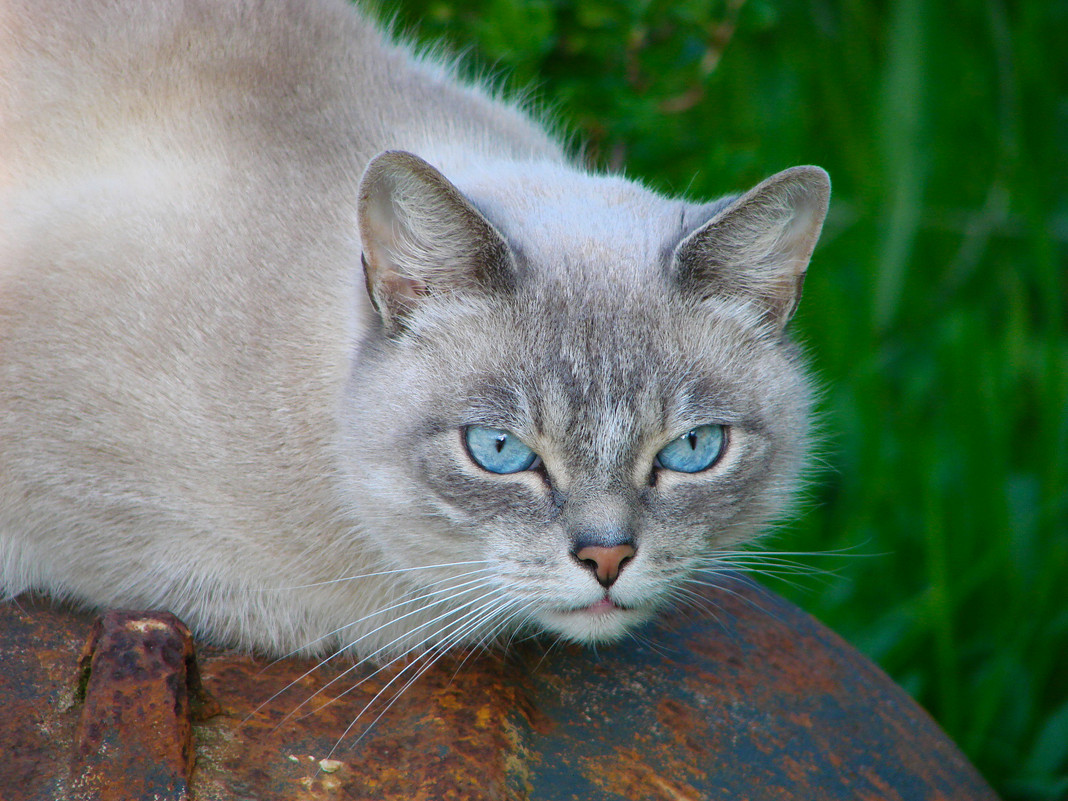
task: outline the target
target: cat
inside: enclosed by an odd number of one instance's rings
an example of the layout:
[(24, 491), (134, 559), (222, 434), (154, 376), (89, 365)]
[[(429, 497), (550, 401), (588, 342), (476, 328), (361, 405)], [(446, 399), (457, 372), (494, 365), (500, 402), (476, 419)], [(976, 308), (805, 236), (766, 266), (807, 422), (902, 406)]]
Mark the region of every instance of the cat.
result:
[(0, 0), (0, 592), (9, 597), (32, 590), (90, 607), (168, 608), (206, 640), (268, 654), (345, 652), (374, 661), (419, 649), (490, 643), (528, 630), (587, 644), (616, 640), (681, 596), (700, 571), (726, 567), (792, 499), (811, 443), (811, 380), (787, 330), (828, 207), (829, 179), (819, 167), (788, 168), (743, 194), (701, 204), (662, 196), (632, 180), (587, 169), (527, 108), (456, 77), (453, 65), (398, 43), (342, 0), (107, 0)]

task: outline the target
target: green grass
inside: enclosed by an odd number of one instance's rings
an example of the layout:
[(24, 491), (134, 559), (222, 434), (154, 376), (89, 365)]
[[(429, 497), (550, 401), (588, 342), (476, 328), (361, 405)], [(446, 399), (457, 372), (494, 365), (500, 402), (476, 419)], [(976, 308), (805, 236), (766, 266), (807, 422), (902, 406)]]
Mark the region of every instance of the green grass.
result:
[(577, 130), (595, 163), (617, 166), (666, 191), (706, 198), (746, 187), (777, 170), (799, 163), (817, 163), (830, 170), (836, 188), (824, 239), (811, 268), (796, 326), (824, 386), (825, 462), (807, 509), (776, 541), (785, 550), (848, 551), (862, 556), (814, 556), (809, 562), (835, 572), (822, 580), (776, 586), (875, 659), (929, 710), (1006, 799), (1059, 799), (1068, 796), (1068, 136), (1068, 4), (975, 0), (871, 2), (867, 0), (634, 2), (539, 0), (404, 0), (398, 18), (427, 38), (474, 49), (474, 62), (509, 73), (515, 86), (533, 85), (563, 121)]

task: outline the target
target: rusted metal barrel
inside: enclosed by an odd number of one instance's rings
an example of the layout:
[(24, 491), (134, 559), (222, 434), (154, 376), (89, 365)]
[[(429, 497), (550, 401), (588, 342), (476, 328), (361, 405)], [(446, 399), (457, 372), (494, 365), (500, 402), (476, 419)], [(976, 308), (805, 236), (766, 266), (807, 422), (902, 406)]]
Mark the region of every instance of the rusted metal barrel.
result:
[(996, 796), (926, 713), (876, 667), (809, 616), (784, 600), (741, 579), (725, 579), (723, 590), (706, 589), (707, 609), (671, 612), (631, 640), (598, 651), (529, 641), (501, 652), (447, 655), (397, 696), (396, 692), (423, 663), (378, 672), (290, 659), (271, 664), (242, 655), (193, 645), (181, 622), (166, 613), (110, 612), (99, 621), (25, 597), (0, 606), (0, 799), (154, 799), (204, 801), (240, 799), (633, 799), (763, 801), (862, 799), (982, 801)]

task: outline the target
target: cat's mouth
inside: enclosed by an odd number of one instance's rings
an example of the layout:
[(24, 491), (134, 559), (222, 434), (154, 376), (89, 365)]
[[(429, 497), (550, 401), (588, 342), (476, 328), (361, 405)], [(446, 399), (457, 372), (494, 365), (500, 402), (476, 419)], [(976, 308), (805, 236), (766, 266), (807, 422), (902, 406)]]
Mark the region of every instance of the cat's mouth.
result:
[(621, 612), (630, 612), (633, 608), (618, 602), (613, 599), (606, 593), (602, 598), (592, 603), (582, 606), (576, 606), (563, 608), (558, 610), (560, 614), (567, 615), (580, 615), (603, 616)]
[(546, 610), (539, 615), (539, 621), (545, 629), (573, 641), (588, 643), (605, 643), (618, 639), (636, 626), (647, 620), (653, 612), (652, 608), (629, 606), (619, 603), (607, 595), (591, 603), (581, 606), (560, 607), (555, 610)]
[(598, 615), (610, 614), (616, 611), (625, 611), (625, 607), (618, 604), (607, 595), (598, 601), (588, 606), (571, 610), (575, 613)]

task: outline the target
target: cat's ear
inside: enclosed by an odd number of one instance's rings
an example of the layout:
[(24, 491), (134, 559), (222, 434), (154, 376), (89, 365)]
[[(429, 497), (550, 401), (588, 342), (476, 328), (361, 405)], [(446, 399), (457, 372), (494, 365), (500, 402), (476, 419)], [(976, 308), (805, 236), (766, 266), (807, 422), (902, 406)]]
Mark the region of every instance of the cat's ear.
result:
[(828, 208), (830, 185), (828, 174), (818, 167), (802, 166), (780, 172), (716, 211), (710, 220), (684, 239), (675, 250), (673, 267), (676, 278), (685, 291), (697, 293), (703, 297), (739, 297), (754, 303), (762, 311), (765, 321), (782, 330), (792, 317), (800, 299), (805, 273)]
[(513, 276), (511, 251), (499, 233), (439, 171), (413, 154), (401, 151), (387, 151), (376, 156), (367, 167), (360, 185), (358, 219), (368, 293), (387, 329), (403, 328), (405, 319), (428, 297), (443, 293), (505, 288)]

